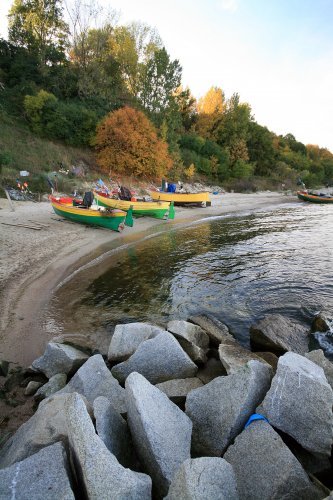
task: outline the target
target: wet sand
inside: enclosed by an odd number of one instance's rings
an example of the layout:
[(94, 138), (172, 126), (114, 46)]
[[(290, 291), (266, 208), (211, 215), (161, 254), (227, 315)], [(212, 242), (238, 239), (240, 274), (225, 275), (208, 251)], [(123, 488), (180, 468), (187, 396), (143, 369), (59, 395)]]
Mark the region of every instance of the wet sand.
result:
[[(176, 207), (176, 216), (174, 221), (162, 221), (150, 218), (135, 219), (134, 228), (125, 228), (122, 234), (101, 228), (95, 228), (65, 221), (55, 214), (49, 202), (12, 202), (16, 211), (11, 211), (7, 199), (0, 199), (0, 224), (0, 237), (0, 359), (5, 359), (23, 366), (29, 366), (34, 359), (42, 354), (46, 344), (50, 339), (43, 328), (42, 313), (47, 307), (56, 286), (76, 269), (100, 255), (110, 248), (134, 243), (155, 232), (185, 225), (193, 220), (232, 213), (239, 213), (267, 208), (296, 201), (296, 196), (282, 193), (264, 192), (252, 194), (244, 194), (230, 193), (211, 196), (213, 206), (204, 208), (194, 208)], [(17, 224), (29, 226), (23, 227)]]

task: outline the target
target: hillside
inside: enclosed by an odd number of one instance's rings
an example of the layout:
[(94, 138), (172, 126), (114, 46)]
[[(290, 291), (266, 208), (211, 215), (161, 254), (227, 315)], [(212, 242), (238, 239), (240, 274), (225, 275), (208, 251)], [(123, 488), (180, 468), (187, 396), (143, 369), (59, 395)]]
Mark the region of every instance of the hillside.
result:
[(29, 185), (33, 191), (43, 191), (47, 189), (47, 185), (45, 182), (46, 173), (59, 170), (59, 168), (68, 169), (72, 166), (83, 166), (90, 170), (95, 168), (95, 163), (93, 151), (87, 148), (72, 147), (56, 142), (41, 138), (31, 132), (27, 126), (22, 122), (1, 111), (0, 116), (0, 178), (2, 187), (6, 184), (13, 185), (21, 170), (26, 170), (30, 172), (29, 181)]

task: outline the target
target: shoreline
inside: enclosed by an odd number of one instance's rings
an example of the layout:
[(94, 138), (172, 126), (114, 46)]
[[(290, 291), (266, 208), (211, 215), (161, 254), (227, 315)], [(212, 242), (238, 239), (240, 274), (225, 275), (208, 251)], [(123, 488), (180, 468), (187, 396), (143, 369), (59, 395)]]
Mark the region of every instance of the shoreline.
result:
[(16, 211), (11, 213), (7, 200), (0, 199), (0, 222), (30, 225), (41, 229), (31, 229), (19, 226), (1, 225), (1, 229), (0, 300), (1, 319), (0, 328), (0, 358), (26, 367), (43, 352), (47, 342), (51, 340), (43, 329), (42, 316), (56, 287), (73, 272), (80, 267), (103, 255), (108, 250), (130, 244), (134, 244), (157, 231), (180, 227), (195, 221), (213, 217), (254, 211), (297, 201), (296, 196), (273, 192), (263, 192), (250, 194), (228, 193), (221, 195), (212, 195), (212, 206), (205, 208), (198, 207), (192, 208), (176, 207), (176, 218), (172, 221), (165, 221), (149, 218), (135, 219), (134, 228), (127, 228), (121, 233), (77, 224), (62, 220), (54, 214), (51, 205), (47, 202), (36, 203), (30, 202), (13, 202)]

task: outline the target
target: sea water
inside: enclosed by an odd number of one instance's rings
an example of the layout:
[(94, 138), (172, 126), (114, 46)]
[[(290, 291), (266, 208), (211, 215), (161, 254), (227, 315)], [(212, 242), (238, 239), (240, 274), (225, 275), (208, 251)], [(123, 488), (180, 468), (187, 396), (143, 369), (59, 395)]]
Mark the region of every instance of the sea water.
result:
[[(117, 323), (146, 321), (164, 325), (171, 319), (186, 319), (191, 315), (207, 314), (215, 317), (226, 324), (238, 340), (245, 346), (249, 346), (249, 327), (267, 314), (278, 313), (304, 324), (304, 329), (309, 329), (314, 315), (322, 310), (333, 316), (333, 206), (296, 202), (262, 211), (217, 217), (193, 223), (178, 230), (171, 226), (158, 235), (138, 243), (129, 245), (121, 251), (112, 251), (98, 265), (83, 269), (58, 290), (52, 311), (53, 319), (62, 331), (104, 332), (110, 332)], [(331, 332), (316, 336), (318, 342), (328, 353), (333, 354), (333, 337)]]

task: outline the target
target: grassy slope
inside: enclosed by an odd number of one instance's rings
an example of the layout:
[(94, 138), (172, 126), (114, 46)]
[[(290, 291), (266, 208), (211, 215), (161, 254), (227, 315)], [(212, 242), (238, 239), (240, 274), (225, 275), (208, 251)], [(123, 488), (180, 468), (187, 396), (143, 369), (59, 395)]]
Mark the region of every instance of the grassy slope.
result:
[(5, 153), (9, 160), (8, 165), (3, 166), (1, 174), (3, 178), (9, 178), (17, 176), (17, 172), (21, 170), (27, 170), (33, 174), (37, 174), (47, 171), (51, 171), (59, 168), (60, 162), (66, 169), (81, 162), (90, 167), (95, 167), (94, 155), (92, 151), (86, 148), (75, 148), (40, 138), (32, 133), (25, 125), (0, 111), (0, 153)]

